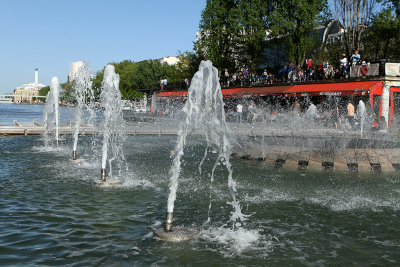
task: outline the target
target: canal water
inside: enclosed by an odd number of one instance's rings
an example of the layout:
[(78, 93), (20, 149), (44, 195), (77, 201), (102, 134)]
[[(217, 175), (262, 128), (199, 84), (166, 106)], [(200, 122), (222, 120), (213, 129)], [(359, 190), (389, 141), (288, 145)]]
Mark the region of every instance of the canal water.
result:
[[(237, 183), (237, 197), (240, 201), (243, 213), (249, 215), (248, 220), (237, 226), (234, 231), (229, 219), (232, 211), (227, 183), (227, 175), (224, 167), (217, 168), (214, 183), (210, 182), (209, 174), (214, 162), (212, 150), (204, 162), (202, 175), (198, 170), (198, 164), (204, 154), (204, 141), (193, 137), (189, 139), (185, 152), (175, 208), (175, 224), (197, 227), (200, 231), (200, 236), (194, 240), (179, 243), (164, 242), (154, 237), (154, 231), (163, 225), (165, 217), (171, 159), (171, 151), (175, 148), (176, 136), (146, 137), (128, 136), (124, 146), (126, 166), (113, 174), (125, 182), (118, 188), (102, 189), (94, 186), (94, 181), (100, 178), (101, 155), (98, 149), (93, 148), (91, 137), (81, 137), (78, 146), (78, 157), (88, 159), (84, 162), (76, 163), (71, 162), (72, 144), (71, 136), (64, 136), (59, 148), (45, 148), (40, 136), (0, 136), (0, 266), (29, 265), (47, 266), (62, 265), (95, 266), (191, 265), (230, 266), (285, 266), (296, 265), (315, 266), (338, 265), (400, 265), (400, 178), (398, 174), (367, 174), (281, 170), (266, 166), (259, 162), (233, 161), (233, 176)], [(41, 117), (42, 106), (19, 106), (8, 104), (0, 104), (0, 122), (14, 120), (14, 115), (24, 113), (24, 118)], [(101, 144), (101, 139), (95, 139), (95, 143)]]

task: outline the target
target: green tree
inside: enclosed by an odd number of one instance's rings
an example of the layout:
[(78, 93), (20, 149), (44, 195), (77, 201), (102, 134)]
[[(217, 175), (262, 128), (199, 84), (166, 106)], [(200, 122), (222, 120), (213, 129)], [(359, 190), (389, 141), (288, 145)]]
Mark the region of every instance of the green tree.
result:
[(167, 72), (168, 64), (166, 63), (162, 64), (159, 60), (146, 60), (139, 62), (136, 70), (132, 78), (134, 88), (137, 89), (153, 88), (155, 84), (159, 83), (162, 78), (167, 78)]
[[(171, 66), (166, 63), (162, 63), (158, 60), (146, 60), (139, 62), (134, 62), (129, 60), (125, 60), (118, 63), (111, 63), (115, 68), (116, 73), (120, 75), (120, 82), (119, 86), (123, 99), (130, 99), (142, 97), (143, 93), (138, 90), (143, 89), (155, 88), (159, 83), (162, 78), (167, 78), (168, 82), (170, 83), (183, 81), (182, 71), (175, 66)], [(93, 80), (93, 87), (96, 95), (100, 94), (103, 77), (103, 70), (98, 72)]]
[(104, 75), (104, 67), (103, 70), (97, 72), (93, 80), (93, 82), (92, 87), (95, 99), (97, 102), (99, 99), (99, 98), (101, 90), (101, 86)]
[(62, 102), (73, 103), (76, 101), (76, 100), (73, 95), (73, 90), (70, 82), (66, 82), (66, 83), (61, 84), (61, 88), (63, 89), (60, 93), (60, 99)]
[(186, 78), (190, 79), (197, 72), (199, 65), (201, 61), (197, 54), (189, 51), (185, 51), (185, 52), (178, 51), (178, 56), (179, 62), (177, 63), (176, 68), (180, 73), (180, 81), (182, 81)]
[(202, 11), (200, 25), (199, 24), (200, 35), (195, 45), (195, 50), (200, 58), (208, 59), (212, 61), (214, 66), (221, 70), (224, 68), (235, 69), (235, 59), (238, 52), (238, 28), (239, 30), (238, 21), (239, 11), (235, 0), (207, 0), (205, 9)]
[(391, 8), (395, 10), (397, 17), (400, 16), (400, 0), (379, 0), (376, 2), (382, 2), (385, 6), (386, 4), (387, 8)]
[(41, 88), (39, 92), (39, 95), (42, 96), (47, 96), (47, 95), (50, 90), (50, 86), (46, 86), (42, 88)]
[(287, 55), (289, 60), (299, 66), (304, 61), (306, 56), (314, 49), (316, 42), (316, 36), (312, 34), (315, 27), (320, 19), (321, 14), (326, 8), (327, 4), (327, 0), (308, 0), (304, 1), (296, 0), (283, 0), (275, 2), (275, 9), (272, 13), (270, 20), (271, 37), (282, 38), (285, 45)]
[(237, 57), (240, 65), (248, 67), (255, 71), (260, 63), (262, 53), (265, 46), (267, 18), (267, 14), (270, 8), (271, 8), (270, 1), (260, 0), (248, 0), (246, 1), (237, 1), (237, 7), (239, 14), (238, 18), (239, 20), (238, 24), (239, 28), (237, 31), (240, 35), (237, 37), (239, 44), (238, 50), (239, 49), (241, 56)]
[(389, 8), (388, 9), (384, 9), (378, 14), (373, 17), (371, 27), (367, 30), (365, 38), (366, 48), (363, 52), (368, 55), (372, 58), (399, 58), (400, 54), (398, 46), (400, 39), (400, 18), (394, 14), (393, 9)]
[(134, 79), (133, 78), (136, 72), (139, 64), (130, 60), (124, 60), (124, 61), (117, 63), (111, 63), (114, 65), (116, 73), (119, 74), (120, 80), (119, 86), (121, 93), (123, 99), (131, 99), (137, 97), (139, 97), (143, 94), (139, 92), (135, 89), (138, 89), (135, 85)]
[(341, 24), (345, 29), (344, 33), (344, 42), (346, 50), (346, 55), (351, 55), (354, 50), (359, 50), (363, 47), (361, 41), (365, 30), (369, 24), (371, 18), (374, 12), (377, 2), (376, 0), (334, 0), (335, 12), (335, 16)]

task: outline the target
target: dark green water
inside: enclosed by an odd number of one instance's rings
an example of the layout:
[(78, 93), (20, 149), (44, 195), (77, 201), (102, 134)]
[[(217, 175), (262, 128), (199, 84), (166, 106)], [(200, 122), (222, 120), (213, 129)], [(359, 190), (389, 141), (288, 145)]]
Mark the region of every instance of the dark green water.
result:
[[(175, 224), (192, 225), (202, 231), (198, 239), (180, 243), (170, 243), (158, 240), (153, 235), (154, 230), (162, 226), (166, 209), (168, 191), (169, 170), (171, 165), (170, 152), (174, 147), (176, 137), (128, 137), (124, 146), (128, 170), (114, 171), (115, 175), (126, 181), (120, 188), (100, 189), (93, 186), (93, 181), (100, 178), (100, 153), (90, 148), (88, 138), (82, 138), (78, 147), (78, 157), (86, 157), (88, 161), (79, 164), (71, 162), (71, 137), (65, 137), (58, 149), (44, 149), (42, 140), (38, 137), (0, 137), (0, 266), (60, 266), (146, 266), (151, 264), (165, 266), (195, 265), (226, 266), (283, 266), (298, 265), (317, 266), (342, 265), (400, 265), (400, 174), (384, 175), (362, 175), (351, 173), (291, 172), (269, 168), (258, 163), (232, 161), (235, 180), (238, 184), (237, 198), (241, 201), (243, 213), (251, 215), (243, 225), (232, 232), (229, 220), (232, 210), (227, 187), (226, 172), (222, 166), (217, 170), (216, 179), (211, 186), (208, 174), (213, 159), (206, 160), (203, 174), (199, 175), (196, 169), (205, 149), (200, 142), (191, 139), (186, 150), (175, 209)], [(205, 224), (209, 215), (211, 221)]]

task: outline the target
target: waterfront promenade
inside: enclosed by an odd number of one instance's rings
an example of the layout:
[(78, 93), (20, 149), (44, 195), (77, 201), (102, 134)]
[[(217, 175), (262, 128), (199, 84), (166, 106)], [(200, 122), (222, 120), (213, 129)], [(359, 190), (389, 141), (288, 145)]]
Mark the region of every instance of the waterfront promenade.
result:
[[(381, 173), (400, 172), (400, 147), (391, 135), (379, 132), (362, 134), (358, 131), (345, 131), (337, 129), (325, 128), (294, 129), (278, 127), (273, 125), (266, 126), (262, 123), (229, 123), (232, 135), (233, 142), (232, 158), (248, 161), (256, 161), (271, 167), (297, 170), (338, 171), (369, 172)], [(157, 137), (177, 135), (179, 130), (178, 124), (166, 119), (157, 119), (153, 121), (141, 121), (127, 124), (125, 131), (128, 136), (152, 136)], [(46, 128), (42, 126), (20, 126), (0, 126), (0, 135), (41, 135)], [(80, 135), (88, 135), (99, 134), (102, 130), (98, 127), (92, 127), (84, 126), (80, 128)], [(59, 135), (72, 135), (74, 131), (74, 124), (59, 126)], [(199, 132), (192, 132), (193, 135), (202, 134)]]

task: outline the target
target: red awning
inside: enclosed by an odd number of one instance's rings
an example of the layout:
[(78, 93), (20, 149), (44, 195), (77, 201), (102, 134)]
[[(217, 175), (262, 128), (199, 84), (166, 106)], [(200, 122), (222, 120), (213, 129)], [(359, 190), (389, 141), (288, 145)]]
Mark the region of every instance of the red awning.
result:
[(364, 82), (358, 82), (336, 83), (314, 84), (297, 84), (284, 92), (287, 94), (293, 94), (300, 95), (304, 93), (308, 95), (362, 95), (370, 93), (377, 94), (381, 94), (382, 90), (382, 81), (366, 81)]
[[(162, 92), (157, 95), (157, 97), (168, 97), (172, 98), (177, 97), (187, 97), (188, 95), (188, 91), (172, 91), (168, 92)], [(222, 94), (224, 97), (228, 97), (236, 95), (237, 91), (241, 89), (239, 88), (232, 88), (230, 89), (221, 89)]]
[(237, 88), (239, 89), (236, 93), (235, 95), (239, 96), (250, 95), (264, 96), (265, 95), (284, 94), (286, 90), (288, 90), (294, 86), (292, 85), (288, 86), (273, 86), (259, 87), (241, 88)]
[(187, 97), (188, 93), (188, 91), (170, 91), (168, 92), (162, 92), (157, 95), (157, 97), (169, 97), (171, 98), (180, 97), (182, 98)]
[(232, 88), (230, 89), (223, 89), (221, 90), (223, 97), (233, 97), (237, 95), (238, 91), (240, 91), (241, 88)]
[[(297, 84), (291, 85), (256, 87), (221, 89), (223, 97), (232, 97), (255, 96), (278, 95), (295, 96), (332, 95), (366, 95), (368, 94), (381, 95), (383, 83), (380, 81), (364, 81), (360, 82), (349, 82), (335, 83), (335, 82), (319, 84)], [(172, 98), (177, 97), (184, 98), (188, 96), (188, 91), (173, 91), (169, 92), (162, 92), (156, 96), (161, 97), (168, 97)]]

